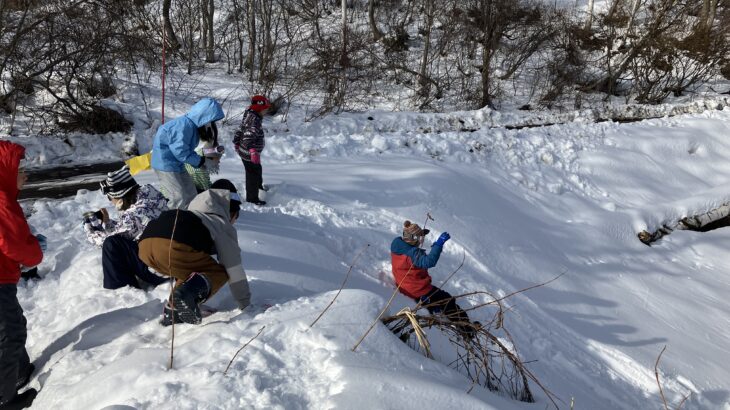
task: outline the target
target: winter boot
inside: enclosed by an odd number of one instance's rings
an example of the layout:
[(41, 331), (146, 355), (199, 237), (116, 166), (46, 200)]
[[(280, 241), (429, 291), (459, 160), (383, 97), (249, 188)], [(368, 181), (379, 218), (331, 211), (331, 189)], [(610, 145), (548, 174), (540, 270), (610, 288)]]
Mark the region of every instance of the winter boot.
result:
[(160, 321), (161, 326), (169, 326), (175, 323), (181, 323), (180, 317), (177, 311), (172, 309), (167, 301), (164, 306), (162, 319)]
[(31, 362), (27, 367), (24, 373), (25, 374), (20, 375), (17, 382), (16, 383), (16, 390), (18, 390), (24, 387), (30, 380), (32, 375), (35, 370), (35, 365)]
[(18, 410), (30, 407), (37, 394), (38, 393), (36, 389), (31, 388), (22, 393), (16, 395), (9, 401), (0, 403), (0, 410)]
[(31, 280), (40, 280), (43, 278), (38, 274), (38, 270), (36, 266), (34, 268), (24, 271), (21, 272), (21, 277), (22, 279)]
[(206, 300), (210, 293), (210, 285), (208, 280), (204, 274), (193, 272), (185, 282), (175, 288), (173, 292), (173, 304), (174, 310), (181, 322), (192, 324), (199, 324), (202, 320), (202, 314), (198, 305)]

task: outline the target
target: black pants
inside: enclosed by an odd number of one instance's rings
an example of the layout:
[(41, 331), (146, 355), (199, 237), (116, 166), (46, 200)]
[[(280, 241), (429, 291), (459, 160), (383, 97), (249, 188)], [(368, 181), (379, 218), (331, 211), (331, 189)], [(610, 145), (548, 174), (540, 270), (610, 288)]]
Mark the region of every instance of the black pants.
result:
[(262, 168), (261, 164), (255, 164), (250, 161), (242, 160), (245, 170), (246, 188), (246, 202), (254, 202), (259, 201), (258, 193), (262, 186), (263, 179), (262, 176)]
[(434, 286), (430, 292), (418, 299), (415, 299), (416, 302), (421, 302), (422, 305), (431, 305), (426, 307), (431, 314), (441, 313), (447, 317), (452, 321), (457, 322), (469, 322), (469, 318), (466, 312), (457, 305), (452, 295), (445, 291), (439, 288)]
[(1, 284), (0, 290), (0, 403), (11, 400), (16, 394), (17, 387), (20, 376), (28, 374), (29, 358), (25, 346), (27, 337), (26, 322), (22, 309), (17, 299), (17, 287), (13, 284)]
[(103, 243), (102, 250), (103, 287), (107, 289), (115, 289), (127, 286), (131, 286), (137, 288), (141, 288), (138, 278), (146, 282), (155, 286), (166, 282), (166, 278), (152, 274), (147, 267), (138, 257), (138, 246), (137, 242), (124, 236), (118, 234), (107, 237)]

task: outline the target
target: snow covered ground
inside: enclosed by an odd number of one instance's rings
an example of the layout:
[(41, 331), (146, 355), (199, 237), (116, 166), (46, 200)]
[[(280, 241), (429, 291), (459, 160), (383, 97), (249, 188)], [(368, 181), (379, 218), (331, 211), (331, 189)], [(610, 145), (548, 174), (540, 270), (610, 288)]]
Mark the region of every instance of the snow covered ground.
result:
[[(266, 120), (267, 146), (263, 156), (265, 182), (273, 186), (267, 207), (245, 206), (236, 226), (256, 307), (237, 312), (227, 287), (207, 303), (220, 309), (200, 326), (176, 325), (174, 370), (167, 370), (171, 332), (157, 323), (168, 286), (150, 291), (101, 289), (101, 252), (85, 242), (80, 213), (110, 205), (99, 192), (80, 191), (74, 198), (33, 202), (30, 223), (49, 238), (49, 249), (41, 268), (42, 281), (20, 284), (19, 297), (28, 319), (29, 353), (39, 369), (30, 385), (41, 388), (34, 409), (240, 409), (376, 409), (447, 408), (544, 409), (552, 404), (535, 384), (536, 404), (520, 403), (475, 387), (461, 374), (408, 348), (380, 324), (354, 353), (351, 349), (391, 296), (389, 244), (406, 218), (422, 224), (428, 211), (434, 218), (429, 243), (445, 230), (452, 234), (437, 267), (430, 270), (437, 284), (455, 270), (465, 255), (465, 264), (445, 288), (454, 295), (482, 289), (501, 296), (564, 275), (555, 282), (511, 298), (505, 324), (514, 337), (518, 353), (544, 385), (560, 399), (560, 408), (592, 409), (662, 408), (653, 365), (663, 346), (668, 346), (659, 366), (663, 390), (671, 407), (690, 393), (685, 409), (730, 409), (730, 325), (730, 263), (726, 257), (730, 242), (730, 228), (704, 233), (679, 231), (648, 247), (639, 242), (635, 233), (730, 202), (730, 109), (627, 124), (575, 122), (564, 125), (510, 131), (460, 125), (479, 124), (480, 111), (439, 115), (396, 113), (343, 114), (304, 124), (302, 111), (293, 106), (285, 124), (281, 116)], [(240, 119), (234, 119), (221, 129), (228, 148), (220, 173), (243, 189), (243, 168), (229, 143)], [(368, 244), (341, 296), (314, 328), (308, 326), (335, 295), (353, 258)], [(224, 105), (229, 119), (242, 112), (245, 96)], [(263, 328), (261, 333), (222, 374), (235, 352)], [(414, 304), (405, 297), (397, 296), (390, 311)], [(178, 102), (168, 118), (183, 112), (193, 101)], [(145, 172), (137, 180), (157, 184), (153, 173)], [(230, 91), (209, 83), (214, 95)], [(472, 305), (489, 300), (482, 297), (469, 300)], [(474, 314), (486, 318), (493, 310)]]

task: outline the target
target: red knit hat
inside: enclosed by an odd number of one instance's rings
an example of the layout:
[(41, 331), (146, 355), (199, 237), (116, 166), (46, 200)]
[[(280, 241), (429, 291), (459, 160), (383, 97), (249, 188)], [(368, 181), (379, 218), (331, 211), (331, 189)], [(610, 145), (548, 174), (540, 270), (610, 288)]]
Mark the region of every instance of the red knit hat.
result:
[(250, 109), (257, 112), (260, 112), (266, 109), (270, 108), (271, 105), (269, 101), (265, 96), (261, 95), (256, 95), (252, 97), (251, 102)]

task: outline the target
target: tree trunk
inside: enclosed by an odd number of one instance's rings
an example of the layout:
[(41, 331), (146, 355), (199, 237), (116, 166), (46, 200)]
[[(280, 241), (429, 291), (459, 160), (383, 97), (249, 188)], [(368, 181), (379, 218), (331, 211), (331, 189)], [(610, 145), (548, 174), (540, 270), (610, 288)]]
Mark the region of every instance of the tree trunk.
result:
[(347, 0), (341, 0), (342, 17), (341, 15), (342, 32), (341, 34), (342, 46), (340, 60), (341, 72), (337, 92), (336, 103), (338, 107), (338, 111), (344, 104), (344, 100), (347, 81), (347, 69), (349, 65), (347, 49), (348, 41), (347, 12)]
[(238, 72), (243, 72), (244, 68), (244, 43), (243, 30), (241, 22), (241, 13), (242, 11), (237, 0), (233, 0), (232, 2), (234, 10), (233, 17), (234, 15), (234, 20), (236, 33), (236, 37), (238, 45)]
[(206, 57), (206, 62), (210, 63), (215, 62), (215, 50), (214, 27), (214, 15), (215, 9), (214, 0), (205, 0), (206, 12), (203, 18), (207, 17), (207, 22), (205, 26), (207, 30)]
[(715, 1), (713, 0), (702, 0), (702, 5), (699, 17), (699, 26), (700, 30), (705, 30), (708, 26), (708, 22), (710, 7), (710, 3)]
[(166, 33), (166, 38), (168, 45), (171, 50), (176, 51), (180, 48), (180, 44), (174, 32), (172, 25), (170, 21), (170, 14), (171, 0), (163, 0), (163, 5), (162, 9), (163, 17), (163, 23), (164, 29)]
[(428, 97), (430, 90), (430, 83), (427, 78), (429, 77), (428, 72), (428, 66), (431, 42), (431, 34), (434, 17), (434, 0), (426, 0), (425, 5), (425, 10), (426, 16), (425, 16), (424, 39), (424, 48), (420, 67), (419, 88), (418, 95), (423, 98)]
[(263, 32), (261, 36), (263, 44), (260, 48), (259, 67), (259, 81), (265, 81), (268, 75), (274, 52), (274, 44), (272, 40), (273, 3), (269, 2), (265, 2), (261, 4), (260, 13)]
[(592, 25), (593, 14), (594, 6), (594, 0), (589, 0), (587, 14), (588, 12), (588, 14), (584, 28), (589, 31)]
[(706, 26), (708, 30), (711, 30), (716, 16), (718, 1), (720, 0), (708, 0), (710, 1), (708, 15), (706, 21)]
[(248, 24), (247, 23), (249, 38), (249, 44), (246, 64), (249, 71), (249, 81), (253, 82), (255, 78), (255, 65), (256, 43), (257, 38), (256, 27), (256, 0), (248, 0), (248, 14), (247, 18)]
[(635, 19), (636, 14), (640, 5), (640, 0), (634, 0), (632, 5), (630, 18), (627, 29), (627, 33), (631, 35), (632, 31)]
[(371, 29), (373, 36), (373, 42), (377, 42), (383, 37), (383, 33), (378, 29), (375, 19), (375, 0), (369, 0), (368, 5), (368, 18)]

